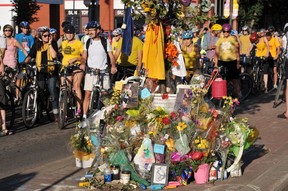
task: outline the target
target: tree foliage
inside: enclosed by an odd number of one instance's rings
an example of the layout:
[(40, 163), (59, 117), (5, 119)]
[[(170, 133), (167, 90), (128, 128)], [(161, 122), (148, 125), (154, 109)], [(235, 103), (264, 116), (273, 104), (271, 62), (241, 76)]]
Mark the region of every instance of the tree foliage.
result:
[(10, 0), (14, 7), (12, 10), (13, 11), (16, 13), (16, 17), (15, 15), (13, 18), (17, 25), (22, 21), (26, 21), (30, 23), (36, 22), (40, 19), (34, 15), (40, 10), (40, 6), (38, 5), (36, 0)]
[(239, 13), (238, 20), (241, 25), (247, 25), (251, 27), (251, 28), (257, 26), (258, 26), (259, 22), (262, 17), (264, 8), (265, 8), (265, 4), (269, 1), (267, 0), (243, 0), (239, 2)]

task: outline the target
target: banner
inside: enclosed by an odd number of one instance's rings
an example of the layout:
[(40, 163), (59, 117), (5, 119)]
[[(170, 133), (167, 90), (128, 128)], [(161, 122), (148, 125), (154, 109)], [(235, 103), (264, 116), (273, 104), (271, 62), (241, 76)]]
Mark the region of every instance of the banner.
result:
[(37, 3), (53, 4), (63, 4), (64, 2), (64, 0), (37, 0)]

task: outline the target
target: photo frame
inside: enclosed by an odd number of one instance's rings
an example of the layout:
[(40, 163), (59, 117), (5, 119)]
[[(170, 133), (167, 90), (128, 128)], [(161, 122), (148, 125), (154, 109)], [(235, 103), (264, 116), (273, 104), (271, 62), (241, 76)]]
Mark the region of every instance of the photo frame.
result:
[(169, 170), (169, 166), (168, 164), (158, 163), (154, 163), (152, 166), (152, 175), (151, 184), (155, 184), (166, 185), (168, 184)]

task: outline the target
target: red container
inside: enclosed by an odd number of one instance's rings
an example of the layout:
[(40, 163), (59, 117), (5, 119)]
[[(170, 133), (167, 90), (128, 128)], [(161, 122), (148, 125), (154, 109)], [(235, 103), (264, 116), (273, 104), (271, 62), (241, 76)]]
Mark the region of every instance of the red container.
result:
[(212, 97), (218, 99), (222, 99), (223, 96), (227, 96), (227, 81), (222, 79), (223, 78), (216, 78), (212, 84)]

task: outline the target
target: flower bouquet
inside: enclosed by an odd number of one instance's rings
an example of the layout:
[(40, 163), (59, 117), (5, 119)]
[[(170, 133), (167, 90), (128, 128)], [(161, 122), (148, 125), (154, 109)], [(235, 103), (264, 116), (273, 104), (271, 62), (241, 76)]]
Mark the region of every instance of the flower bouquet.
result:
[(79, 167), (86, 168), (91, 167), (93, 161), (95, 156), (94, 152), (93, 154), (94, 147), (90, 138), (86, 130), (86, 129), (76, 127), (75, 134), (71, 136), (70, 141), (70, 146), (72, 147), (74, 156), (75, 156), (76, 162), (76, 166)]

